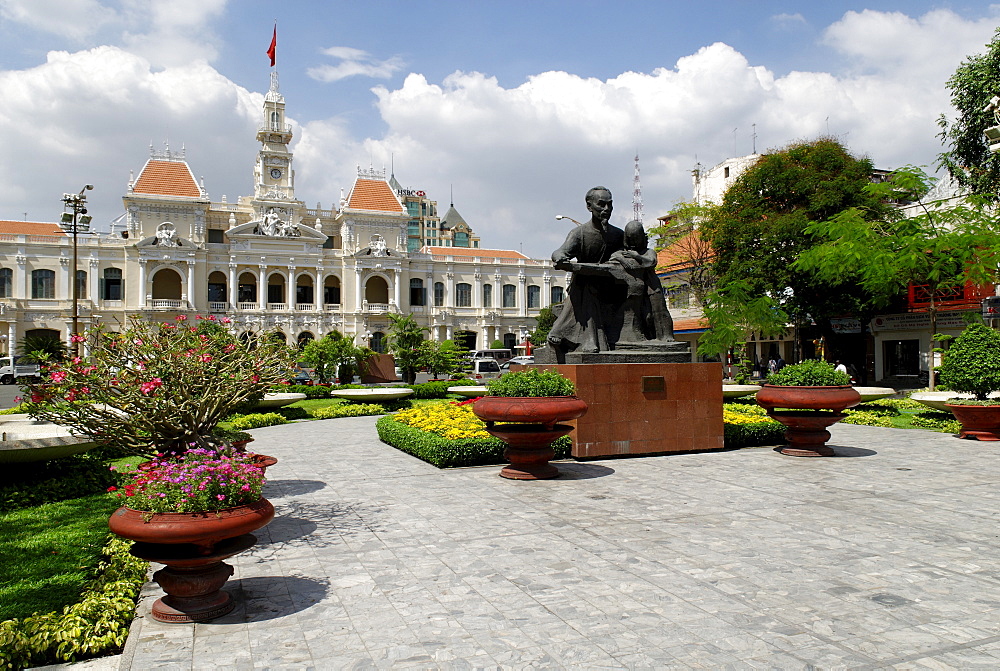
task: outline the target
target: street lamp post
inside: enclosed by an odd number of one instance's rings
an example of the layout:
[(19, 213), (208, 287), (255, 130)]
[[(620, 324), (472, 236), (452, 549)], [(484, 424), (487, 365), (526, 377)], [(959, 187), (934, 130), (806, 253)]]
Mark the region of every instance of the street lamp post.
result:
[(74, 341), (72, 335), (79, 335), (79, 320), (78, 303), (79, 298), (78, 285), (78, 255), (77, 238), (79, 230), (88, 231), (92, 217), (87, 215), (85, 191), (94, 189), (93, 185), (88, 184), (77, 194), (64, 193), (62, 200), (67, 211), (63, 213), (60, 224), (62, 229), (72, 233), (72, 276), (71, 280), (72, 292), (72, 326), (71, 343), (74, 356), (79, 356), (79, 343)]

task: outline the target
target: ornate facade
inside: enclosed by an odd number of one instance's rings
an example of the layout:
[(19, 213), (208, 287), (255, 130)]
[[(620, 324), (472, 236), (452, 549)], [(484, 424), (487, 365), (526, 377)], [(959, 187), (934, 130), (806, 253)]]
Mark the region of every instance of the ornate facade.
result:
[[(460, 338), (470, 347), (487, 347), (496, 339), (511, 347), (523, 342), (541, 308), (561, 299), (567, 275), (553, 269), (549, 260), (534, 260), (512, 250), (425, 245), (415, 252), (407, 245), (411, 213), (382, 170), (360, 170), (351, 190), (332, 209), (310, 208), (296, 198), (290, 125), (286, 123), (284, 101), (274, 72), (257, 135), (260, 146), (254, 170), (254, 193), (233, 203), (212, 201), (189, 167), (184, 152), (155, 151), (124, 194), (123, 226), (109, 234), (78, 233), (77, 302), (81, 329), (102, 321), (111, 328), (132, 314), (165, 321), (179, 314), (214, 314), (231, 318), (239, 330), (276, 326), (291, 344), (338, 330), (378, 349), (392, 313), (413, 314), (434, 339)], [(72, 329), (72, 237), (56, 224), (0, 221), (0, 343), (17, 343), (28, 333), (42, 331), (67, 339)], [(479, 241), (462, 220), (463, 240)]]

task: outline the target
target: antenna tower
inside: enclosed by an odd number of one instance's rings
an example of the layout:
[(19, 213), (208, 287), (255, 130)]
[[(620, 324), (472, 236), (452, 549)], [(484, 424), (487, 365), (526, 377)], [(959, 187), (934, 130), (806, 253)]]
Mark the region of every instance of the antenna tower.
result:
[(633, 200), (633, 219), (642, 223), (643, 221), (643, 203), (641, 191), (639, 163), (638, 152), (635, 157)]

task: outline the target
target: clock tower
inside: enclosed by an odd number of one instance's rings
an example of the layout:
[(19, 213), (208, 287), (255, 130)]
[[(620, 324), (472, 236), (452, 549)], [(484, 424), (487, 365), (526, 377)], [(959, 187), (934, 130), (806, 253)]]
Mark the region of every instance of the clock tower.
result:
[(294, 173), (292, 167), (292, 155), (288, 146), (292, 138), (291, 125), (287, 124), (285, 118), (285, 101), (279, 90), (277, 72), (272, 70), (270, 88), (265, 97), (263, 109), (263, 122), (258, 128), (257, 139), (261, 144), (254, 172), (255, 182), (255, 201), (294, 201)]

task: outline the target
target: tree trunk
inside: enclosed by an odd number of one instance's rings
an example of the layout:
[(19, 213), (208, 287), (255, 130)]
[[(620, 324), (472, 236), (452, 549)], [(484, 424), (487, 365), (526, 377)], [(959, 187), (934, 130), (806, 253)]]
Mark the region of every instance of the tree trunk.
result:
[(937, 308), (934, 301), (934, 291), (931, 291), (929, 309), (931, 336), (929, 351), (929, 372), (928, 387), (930, 391), (934, 391), (936, 382), (935, 377), (935, 341), (932, 337), (937, 334)]

